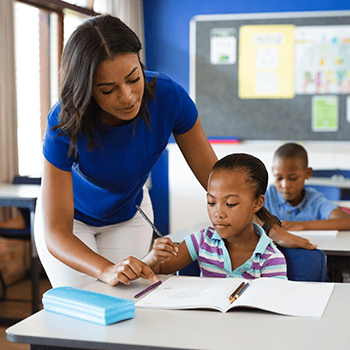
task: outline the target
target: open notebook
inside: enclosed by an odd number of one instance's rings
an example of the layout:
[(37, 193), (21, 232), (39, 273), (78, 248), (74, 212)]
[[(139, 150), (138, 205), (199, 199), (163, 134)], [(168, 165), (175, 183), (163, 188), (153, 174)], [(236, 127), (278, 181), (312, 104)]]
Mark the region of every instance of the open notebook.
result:
[[(297, 282), (273, 278), (261, 278), (250, 281), (238, 278), (215, 278), (172, 276), (157, 288), (135, 304), (136, 308), (185, 309), (212, 309), (224, 312), (237, 307), (247, 307), (260, 309), (284, 315), (310, 317), (321, 317), (325, 309), (334, 287), (334, 283)], [(243, 281), (248, 282), (249, 286), (240, 297), (230, 304), (229, 296)]]

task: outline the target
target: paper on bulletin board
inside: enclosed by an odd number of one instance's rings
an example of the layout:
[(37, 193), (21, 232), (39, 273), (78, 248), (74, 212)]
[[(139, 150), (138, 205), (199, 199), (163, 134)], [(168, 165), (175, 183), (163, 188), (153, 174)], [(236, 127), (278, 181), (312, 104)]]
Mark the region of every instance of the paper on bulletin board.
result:
[(212, 28), (210, 34), (210, 63), (216, 65), (220, 65), (235, 64), (237, 60), (237, 51), (236, 47), (237, 43), (237, 32), (235, 28)]
[(312, 130), (315, 132), (334, 132), (338, 131), (338, 115), (339, 107), (338, 96), (324, 96), (313, 96), (312, 101)]
[(296, 27), (295, 32), (295, 94), (346, 94), (350, 93), (350, 25), (339, 25), (337, 26), (306, 26)]
[(248, 25), (240, 27), (239, 36), (239, 96), (242, 98), (272, 98), (276, 99), (283, 98), (294, 98), (294, 35), (295, 25)]

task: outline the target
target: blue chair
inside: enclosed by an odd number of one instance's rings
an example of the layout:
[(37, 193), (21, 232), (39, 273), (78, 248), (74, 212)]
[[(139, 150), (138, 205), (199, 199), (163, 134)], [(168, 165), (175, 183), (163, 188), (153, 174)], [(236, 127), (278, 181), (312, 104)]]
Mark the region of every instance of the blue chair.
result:
[(325, 282), (327, 274), (327, 257), (324, 251), (317, 249), (313, 250), (309, 250), (301, 248), (287, 248), (279, 246), (277, 247), (284, 255), (286, 259), (287, 265), (287, 276), (289, 280), (298, 281), (321, 282)]
[[(348, 180), (350, 177), (350, 170), (334, 169), (329, 169), (325, 170), (313, 170), (313, 174), (311, 179), (314, 178), (329, 178), (336, 177), (343, 178)], [(330, 200), (350, 200), (350, 190), (345, 188), (343, 188), (340, 192), (340, 198), (338, 199), (333, 199), (333, 198)], [(322, 193), (322, 189), (318, 189), (321, 191)]]
[(177, 270), (177, 275), (182, 276), (200, 276), (200, 270), (199, 265), (197, 260), (194, 261), (182, 269), (178, 271)]
[(341, 200), (342, 195), (341, 194), (341, 189), (338, 187), (331, 186), (313, 185), (305, 185), (305, 187), (308, 187), (313, 188), (317, 191), (323, 193), (328, 200), (331, 201), (337, 201)]
[[(310, 250), (299, 248), (286, 248), (278, 246), (278, 248), (285, 256), (287, 264), (287, 276), (289, 280), (296, 281), (325, 282), (327, 273), (327, 255), (320, 249)], [(184, 268), (177, 272), (177, 275), (192, 276), (200, 276), (200, 269), (197, 261), (194, 261)]]

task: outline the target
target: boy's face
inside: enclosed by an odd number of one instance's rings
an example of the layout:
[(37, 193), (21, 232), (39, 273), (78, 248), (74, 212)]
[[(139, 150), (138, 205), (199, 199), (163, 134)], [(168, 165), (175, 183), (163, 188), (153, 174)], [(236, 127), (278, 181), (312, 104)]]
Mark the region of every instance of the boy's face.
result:
[(253, 229), (252, 222), (254, 214), (263, 206), (265, 196), (255, 197), (255, 190), (246, 183), (246, 173), (241, 171), (223, 171), (214, 171), (211, 175), (208, 185), (207, 200), (207, 208), (210, 219), (215, 229), (222, 238), (227, 240), (234, 239), (239, 237), (244, 238), (248, 235), (255, 234)]
[(298, 205), (303, 199), (303, 192), (304, 184), (305, 180), (310, 178), (312, 174), (312, 168), (307, 168), (303, 162), (299, 158), (291, 159), (282, 159), (275, 157), (273, 164), (272, 170), (274, 178), (274, 183), (276, 188), (281, 194), (285, 200), (289, 202), (294, 206)]

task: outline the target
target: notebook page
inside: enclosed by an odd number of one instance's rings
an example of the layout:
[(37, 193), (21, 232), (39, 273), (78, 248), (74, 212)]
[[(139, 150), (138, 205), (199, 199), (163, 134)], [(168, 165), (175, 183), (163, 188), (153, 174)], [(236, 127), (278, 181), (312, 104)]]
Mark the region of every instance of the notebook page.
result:
[(248, 306), (258, 308), (264, 310), (292, 316), (315, 317), (321, 317), (325, 309), (334, 288), (334, 283), (299, 282), (270, 278), (261, 278), (254, 281), (254, 288), (249, 288), (234, 302), (234, 306)]
[(234, 278), (223, 279), (219, 278), (189, 277), (171, 277), (160, 285), (157, 289), (146, 296), (135, 304), (136, 307), (149, 307), (154, 308), (177, 309), (206, 308), (211, 308), (223, 311), (230, 305), (229, 300), (229, 296), (245, 279)]

